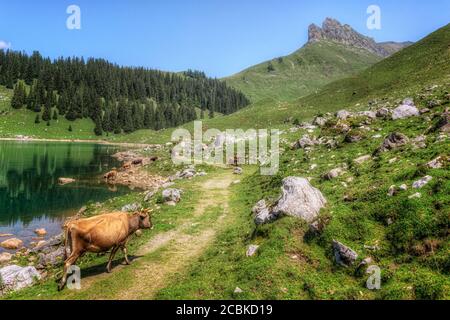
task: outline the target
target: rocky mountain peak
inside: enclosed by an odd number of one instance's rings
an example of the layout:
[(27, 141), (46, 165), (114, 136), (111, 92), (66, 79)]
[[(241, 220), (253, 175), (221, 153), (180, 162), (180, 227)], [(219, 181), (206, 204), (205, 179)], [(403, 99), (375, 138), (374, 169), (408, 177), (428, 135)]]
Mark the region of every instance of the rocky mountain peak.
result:
[[(388, 49), (384, 44), (380, 44), (376, 42), (371, 38), (363, 35), (354, 30), (352, 27), (346, 24), (342, 24), (334, 18), (326, 18), (321, 27), (314, 24), (309, 25), (308, 35), (309, 39), (307, 43), (311, 43), (325, 40), (332, 41), (355, 47), (364, 49), (377, 55), (383, 57), (387, 57), (411, 43), (400, 43), (395, 46), (393, 46), (391, 42)], [(399, 49), (395, 51), (392, 49), (394, 48)]]

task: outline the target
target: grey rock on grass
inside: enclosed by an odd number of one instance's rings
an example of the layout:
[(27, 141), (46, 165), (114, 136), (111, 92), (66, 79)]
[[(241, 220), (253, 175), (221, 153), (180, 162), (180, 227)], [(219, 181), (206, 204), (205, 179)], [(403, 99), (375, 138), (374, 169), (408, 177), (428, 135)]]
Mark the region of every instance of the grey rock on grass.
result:
[(318, 215), (321, 209), (325, 206), (327, 202), (325, 198), (319, 190), (312, 186), (308, 180), (304, 178), (294, 177), (286, 177), (282, 183), (282, 194), (272, 211), (276, 215), (286, 215), (300, 218), (308, 222), (312, 222)]
[(39, 273), (35, 268), (30, 266), (26, 267), (22, 267), (15, 265), (11, 265), (0, 269), (0, 282), (1, 286), (0, 288), (0, 292), (4, 293), (12, 291), (16, 291), (30, 286), (34, 284), (35, 280), (39, 280), (41, 277)]
[(358, 255), (355, 251), (341, 243), (335, 240), (333, 240), (333, 247), (335, 259), (338, 264), (342, 266), (349, 266), (353, 264), (356, 260), (358, 257)]

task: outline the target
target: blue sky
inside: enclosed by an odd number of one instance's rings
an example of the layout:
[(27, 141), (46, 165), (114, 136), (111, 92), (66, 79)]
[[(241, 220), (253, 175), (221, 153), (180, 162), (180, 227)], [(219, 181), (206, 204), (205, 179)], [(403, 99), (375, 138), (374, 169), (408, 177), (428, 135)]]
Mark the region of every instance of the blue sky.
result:
[[(233, 74), (254, 64), (279, 56), (288, 54), (302, 46), (307, 41), (307, 28), (310, 23), (320, 24), (328, 15), (349, 24), (361, 33), (374, 37), (378, 41), (416, 41), (442, 26), (450, 22), (450, 0), (421, 1), (417, 0), (342, 0), (338, 1), (324, 0), (149, 0), (57, 0), (29, 0), (13, 1), (0, 0), (0, 47), (10, 44), (12, 49), (28, 51), (39, 50), (43, 55), (52, 57), (67, 56), (102, 57), (121, 65), (142, 66), (171, 71), (179, 71), (191, 68), (205, 71), (210, 76), (221, 77)], [(366, 8), (373, 3), (381, 7), (382, 30), (368, 30), (366, 26), (367, 15)], [(66, 8), (73, 3), (81, 8), (81, 30), (67, 30), (66, 25)]]

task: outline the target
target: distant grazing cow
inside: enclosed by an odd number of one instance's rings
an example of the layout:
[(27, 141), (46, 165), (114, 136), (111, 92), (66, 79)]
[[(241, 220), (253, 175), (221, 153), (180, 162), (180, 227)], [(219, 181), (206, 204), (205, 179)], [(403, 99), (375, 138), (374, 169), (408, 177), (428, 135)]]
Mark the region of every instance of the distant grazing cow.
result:
[(132, 164), (132, 162), (125, 162), (122, 166), (123, 169), (127, 170), (131, 168)]
[(132, 165), (141, 165), (143, 163), (143, 159), (141, 158), (137, 159), (135, 159), (132, 161)]
[(67, 272), (71, 265), (75, 263), (80, 256), (87, 252), (97, 253), (106, 252), (112, 249), (106, 269), (108, 273), (111, 272), (111, 264), (118, 249), (122, 249), (126, 264), (130, 264), (127, 253), (126, 245), (130, 235), (134, 234), (138, 229), (148, 229), (152, 227), (151, 217), (149, 214), (150, 210), (146, 209), (133, 215), (123, 212), (117, 212), (99, 215), (94, 217), (72, 221), (65, 225), (65, 252), (67, 256), (67, 249), (70, 248), (70, 256), (65, 261), (63, 273), (58, 289), (62, 291), (67, 281)]
[(104, 175), (104, 179), (109, 180), (115, 180), (117, 176), (117, 171), (118, 170), (114, 169)]

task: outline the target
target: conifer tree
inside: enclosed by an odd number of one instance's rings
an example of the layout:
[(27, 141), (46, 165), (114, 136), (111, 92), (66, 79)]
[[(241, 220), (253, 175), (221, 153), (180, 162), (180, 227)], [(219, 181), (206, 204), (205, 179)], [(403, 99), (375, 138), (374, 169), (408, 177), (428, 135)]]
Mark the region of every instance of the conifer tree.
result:
[(23, 107), (23, 106), (26, 102), (26, 93), (25, 86), (23, 82), (24, 81), (20, 81), (15, 85), (13, 96), (11, 102), (11, 107), (15, 109), (19, 109)]

